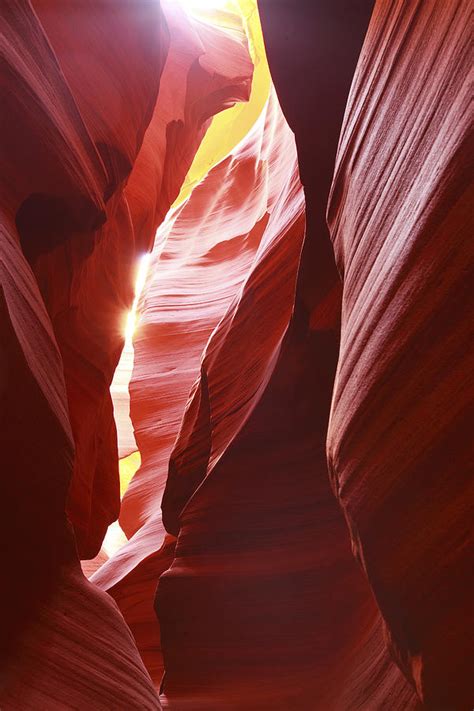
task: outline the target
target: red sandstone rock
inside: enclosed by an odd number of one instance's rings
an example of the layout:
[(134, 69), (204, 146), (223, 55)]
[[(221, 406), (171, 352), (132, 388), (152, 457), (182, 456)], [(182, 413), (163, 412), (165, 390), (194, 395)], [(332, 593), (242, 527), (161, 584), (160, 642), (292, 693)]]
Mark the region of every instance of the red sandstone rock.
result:
[[(135, 363), (131, 387), (132, 417), (143, 463), (124, 497), (120, 522), (132, 540), (98, 571), (92, 580), (113, 594), (133, 631), (138, 627), (140, 649), (158, 683), (162, 670), (154, 667), (151, 639), (158, 639), (158, 631), (153, 632), (153, 612), (151, 602), (158, 577), (171, 563), (169, 544), (160, 552), (164, 536), (160, 508), (170, 457), (190, 393), (196, 397), (188, 406), (186, 417), (192, 417), (202, 384), (192, 387), (201, 372), (205, 372), (218, 350), (239, 352), (237, 339), (241, 329), (241, 319), (250, 319), (260, 297), (262, 349), (248, 365), (244, 377), (247, 384), (257, 383), (255, 397), (287, 324), (292, 305), (291, 296), (303, 233), (303, 198), (296, 171), (294, 140), (282, 116), (276, 99), (273, 95), (265, 110), (248, 136), (234, 151), (211, 171), (183, 205), (169, 215), (158, 233), (141, 304), (141, 323), (135, 342)], [(276, 306), (275, 297), (260, 285), (269, 281), (269, 267), (276, 251), (280, 259), (280, 307), (275, 309), (273, 329), (264, 328), (264, 314), (270, 312), (268, 300)], [(239, 394), (247, 392), (236, 379), (233, 384), (236, 421), (228, 420), (223, 436), (229, 441), (252, 406), (251, 399), (237, 406)], [(136, 603), (140, 577), (143, 581), (141, 618)], [(216, 326), (217, 330), (206, 350), (206, 344)], [(232, 389), (221, 402), (231, 401)], [(226, 334), (227, 342), (222, 345), (220, 333)], [(189, 426), (185, 417), (184, 430)]]
[[(141, 253), (151, 248), (157, 226), (178, 193), (190, 163), (213, 114), (238, 99), (247, 99), (252, 69), (243, 35), (235, 37), (188, 17), (173, 3), (163, 3), (165, 19), (161, 24), (159, 3), (140, 2), (117, 7), (107, 2), (81, 4), (80, 12), (73, 2), (60, 12), (51, 0), (38, 0), (35, 6), (47, 30), (87, 128), (95, 143), (95, 158), (107, 170), (107, 182), (102, 191), (106, 204), (103, 227), (94, 233), (76, 229), (63, 236), (64, 244), (32, 261), (48, 309), (63, 358), (71, 421), (76, 447), (75, 469), (69, 492), (68, 513), (74, 527), (81, 558), (92, 558), (97, 554), (109, 524), (116, 519), (120, 510), (116, 434), (109, 388), (123, 345), (123, 322), (132, 302), (136, 260)], [(175, 140), (180, 142), (181, 150), (176, 152)], [(156, 99), (162, 69), (160, 92)], [(221, 56), (232, 58), (222, 63)]]
[[(340, 291), (333, 286), (309, 314), (299, 293), (294, 308), (294, 294), (303, 234), (303, 205), (295, 151), (289, 147), (272, 153), (292, 178), (273, 208), (250, 273), (240, 293), (212, 335), (202, 359), (200, 379), (188, 405), (173, 453), (163, 503), (165, 527), (178, 536), (174, 561), (158, 582), (157, 606), (166, 674), (162, 686), (162, 704), (169, 709), (263, 709), (362, 708), (370, 694), (373, 708), (415, 709), (418, 705), (414, 693), (386, 652), (381, 621), (367, 582), (352, 555), (346, 523), (329, 486), (324, 446), (338, 345)], [(281, 119), (283, 131), (291, 135)]]
[(170, 214), (157, 235), (140, 308), (140, 327), (134, 342), (135, 358), (133, 375), (130, 388), (132, 405), (131, 414), (142, 459), (142, 465), (123, 499), (120, 522), (129, 537), (159, 508), (170, 457), (190, 391), (200, 372), (202, 355), (209, 338), (238, 295), (251, 269), (264, 236), (269, 217), (288, 179), (287, 157), (274, 158), (292, 148), (291, 138), (282, 130), (277, 101), (273, 98), (248, 136), (232, 153), (210, 172), (185, 203)]
[(469, 133), (468, 46), (468, 7), (464, 2), (377, 4), (352, 87), (342, 132), (328, 216), (338, 265), (344, 279), (341, 349), (327, 441), (332, 483), (350, 528), (354, 552), (366, 573), (387, 626), (391, 651), (429, 709), (471, 709), (473, 700), (468, 618), (472, 610), (468, 548), (472, 518), (470, 507), (468, 411), (472, 395), (469, 323), (473, 308), (468, 281), (472, 252), (469, 212), (473, 197), (466, 158), (473, 146)]
[(352, 556), (346, 524), (328, 484), (324, 444), (337, 338), (333, 330), (316, 328), (308, 333), (307, 317), (299, 308), (285, 339), (264, 394), (235, 438), (182, 510), (175, 558), (169, 570), (159, 580), (157, 604), (165, 666), (162, 701), (165, 708), (250, 709), (367, 708), (368, 699), (374, 708), (414, 709), (418, 707), (412, 690), (386, 652), (379, 616), (368, 586)]
[[(315, 113), (308, 113), (306, 126), (299, 108), (298, 84), (285, 83), (276, 70), (276, 80), (286, 108), (295, 125), (308, 202), (309, 236), (304, 251), (295, 316), (277, 358), (254, 377), (261, 385), (246, 414), (238, 408), (254, 389), (248, 377), (235, 386), (245, 369), (245, 359), (266, 350), (256, 335), (257, 309), (245, 315), (245, 286), (228, 330), (225, 317), (215, 331), (206, 350), (199, 381), (191, 396), (173, 455), (164, 503), (165, 522), (172, 533), (179, 534), (173, 564), (159, 581), (158, 606), (166, 670), (162, 701), (168, 708), (371, 708), (418, 709), (416, 694), (388, 654), (383, 622), (367, 582), (353, 559), (346, 523), (329, 488), (324, 452), (332, 379), (336, 364), (340, 293), (322, 210), (331, 179), (339, 123), (356, 55), (356, 37), (352, 45), (341, 49), (334, 69), (339, 95), (320, 115), (321, 134), (314, 130)], [(146, 399), (135, 413), (149, 422), (143, 442), (155, 458), (155, 472), (163, 471), (170, 445), (153, 429), (152, 384), (156, 379), (150, 370), (133, 396), (143, 393)], [(130, 492), (123, 519), (125, 527), (152, 516), (157, 494), (145, 466)], [(334, 192), (336, 208), (345, 216), (345, 254), (352, 244), (352, 218), (368, 212), (348, 210), (353, 204), (341, 201), (338, 179)], [(157, 573), (171, 554), (172, 540), (166, 548), (146, 560), (141, 576), (144, 581), (154, 565)], [(430, 697), (419, 682), (418, 691), (431, 704), (462, 696), (463, 687)], [(123, 576), (117, 589), (119, 600), (131, 616), (133, 598), (127, 591), (127, 578)], [(139, 542), (147, 550), (144, 525), (129, 548), (126, 564), (130, 565)], [(167, 384), (183, 379), (179, 372), (163, 379), (160, 402), (176, 390)], [(360, 171), (368, 181), (377, 162), (372, 157)], [(317, 81), (312, 86), (315, 110), (324, 88)], [(378, 10), (372, 22), (372, 33), (380, 31), (382, 11)], [(263, 333), (271, 333), (271, 319), (278, 310), (269, 309)], [(369, 34), (365, 48), (385, 47)], [(355, 523), (351, 522), (355, 551), (360, 545)], [(133, 573), (135, 596), (140, 578), (138, 566)], [(165, 337), (161, 360), (171, 357)], [(315, 157), (321, 158), (317, 174), (310, 166)], [(176, 305), (166, 323), (168, 331), (177, 312)], [(371, 497), (357, 499), (361, 512)], [(363, 53), (360, 72), (371, 65)], [(351, 412), (350, 400), (342, 411), (347, 418)], [(246, 348), (251, 333), (255, 341), (253, 349)], [(352, 94), (367, 101), (361, 88)], [(278, 272), (275, 261), (270, 271), (274, 280)], [(156, 516), (151, 530), (156, 535), (159, 524)], [(322, 130), (330, 125), (332, 140)], [(149, 293), (159, 306), (159, 293)], [(407, 671), (402, 649), (400, 666)], [(357, 16), (361, 28), (367, 14)], [(375, 530), (369, 544), (379, 541)], [(345, 278), (344, 260), (338, 263)], [(142, 358), (146, 360), (144, 336)], [(165, 420), (163, 431), (172, 424)]]
[[(356, 73), (344, 121), (328, 213), (340, 282), (324, 216), (343, 111), (371, 3), (260, 1), (273, 78), (299, 150), (273, 96), (254, 132), (169, 216), (160, 230), (144, 300), (144, 324), (137, 341), (131, 410), (144, 463), (124, 501), (121, 521), (131, 540), (96, 572), (92, 579), (114, 596), (135, 637), (134, 642), (113, 602), (80, 574), (69, 513), (82, 555), (94, 556), (119, 506), (115, 428), (108, 389), (123, 342), (119, 327), (132, 299), (135, 256), (152, 245), (155, 230), (172, 203), (213, 113), (248, 95), (251, 67), (242, 38), (189, 19), (174, 3), (162, 3), (167, 23), (160, 25), (159, 3), (81, 3), (88, 10), (77, 16), (75, 4), (34, 0), (39, 19), (27, 0), (11, 0), (0, 7), (4, 72), (0, 209), (1, 445), (7, 472), (1, 533), (10, 585), (2, 587), (2, 708), (159, 708), (159, 701), (135, 647), (135, 642), (157, 687), (165, 663), (162, 700), (171, 709), (366, 709), (471, 708), (466, 619), (469, 615), (467, 552), (468, 527), (466, 419), (469, 392), (466, 329), (468, 242), (467, 6), (462, 2), (377, 2)], [(298, 164), (306, 195), (307, 230), (303, 251), (304, 207)], [(153, 595), (160, 575), (156, 605), (162, 630), (153, 618)], [(159, 508), (167, 473), (162, 518)]]
[(162, 5), (169, 36), (169, 50), (162, 77), (158, 99), (149, 128), (125, 193), (129, 205), (138, 245), (144, 252), (152, 247), (156, 230), (176, 198), (196, 152), (213, 116), (238, 101), (246, 101), (249, 97), (253, 70), (244, 33), (228, 32), (198, 20), (191, 15), (187, 15), (180, 3), (173, 0), (165, 0)]
[[(3, 516), (3, 541), (9, 541), (4, 562), (13, 582), (2, 593), (2, 656), (8, 652), (9, 662), (2, 666), (2, 708), (126, 707), (157, 709), (159, 702), (123, 621), (110, 599), (85, 581), (78, 568), (72, 533), (65, 516), (65, 501), (74, 463), (75, 469), (68, 507), (83, 554), (93, 554), (117, 508), (116, 447), (108, 387), (123, 339), (118, 330), (125, 306), (131, 302), (134, 259), (133, 227), (125, 200), (119, 192), (140, 146), (155, 100), (160, 71), (159, 6), (139, 2), (115, 16), (109, 3), (93, 5), (72, 23), (73, 3), (61, 15), (51, 3), (36, 4), (68, 80), (66, 84), (43, 28), (28, 2), (17, 2), (2, 7), (2, 38), (0, 47), (8, 69), (2, 89), (8, 123), (2, 126), (2, 164), (4, 168), (1, 199), (2, 243), (2, 391), (5, 408), (2, 418), (2, 458), (13, 475), (5, 493), (10, 513)], [(229, 75), (213, 76), (206, 88), (211, 97), (216, 88), (220, 95), (206, 103), (206, 91), (201, 91), (201, 107), (184, 129), (190, 132), (188, 152), (180, 165), (183, 176), (214, 109), (248, 92), (250, 65), (243, 44), (234, 38), (231, 43), (241, 51), (234, 70), (245, 67), (228, 92)], [(112, 92), (119, 81), (138, 97), (131, 112), (113, 108)], [(74, 460), (62, 369), (64, 363), (77, 454)], [(122, 31), (125, 43), (134, 37), (122, 67), (114, 56)], [(196, 78), (203, 83), (212, 67), (203, 58)], [(104, 43), (104, 23), (111, 18), (115, 32), (106, 34), (111, 44)], [(87, 37), (88, 60), (76, 55)], [(128, 72), (138, 71), (144, 84), (133, 83)], [(20, 248), (34, 269), (42, 295)], [(42, 296), (47, 303), (54, 330), (44, 308)], [(130, 34), (130, 20), (136, 20), (135, 33)], [(179, 191), (179, 173), (175, 173), (175, 192)], [(206, 53), (203, 41), (195, 54)], [(176, 100), (175, 111), (184, 110)], [(35, 596), (29, 591), (33, 579)]]
[(74, 445), (69, 421), (62, 361), (53, 330), (34, 276), (25, 254), (34, 262), (43, 251), (56, 247), (55, 240), (63, 235), (54, 229), (60, 224), (88, 230), (103, 216), (104, 205), (101, 197), (106, 175), (41, 27), (29, 3), (17, 0), (0, 6), (1, 27), (0, 52), (3, 60), (2, 105), (7, 120), (2, 122), (2, 179), (0, 197), (0, 278), (1, 384), (0, 443), (2, 455), (2, 500), (1, 530), (3, 571), (8, 575), (1, 587), (0, 654), (1, 678), (0, 703), (2, 709), (110, 708), (122, 704), (129, 708), (159, 709), (158, 699), (125, 623), (110, 598), (91, 586), (80, 571), (72, 530), (64, 512), (74, 459)]
[(3, 672), (2, 680), (3, 690), (0, 696), (4, 711), (48, 709), (94, 708), (103, 711), (113, 708), (126, 708), (136, 711), (161, 709), (156, 692), (144, 667), (130, 632), (111, 598), (85, 579), (77, 562), (75, 567), (68, 567), (62, 573), (55, 592), (39, 610), (37, 617), (22, 637), (17, 653)]

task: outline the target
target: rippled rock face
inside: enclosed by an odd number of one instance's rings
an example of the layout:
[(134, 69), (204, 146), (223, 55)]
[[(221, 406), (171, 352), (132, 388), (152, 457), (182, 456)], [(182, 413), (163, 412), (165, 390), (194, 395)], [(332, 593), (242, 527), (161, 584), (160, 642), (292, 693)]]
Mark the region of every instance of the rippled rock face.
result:
[[(3, 488), (2, 539), (5, 544), (4, 565), (10, 580), (2, 589), (2, 708), (159, 708), (157, 694), (139, 656), (132, 637), (112, 600), (83, 578), (76, 555), (93, 557), (100, 547), (107, 526), (119, 513), (119, 489), (116, 442), (109, 387), (123, 344), (122, 319), (132, 300), (136, 256), (152, 246), (155, 228), (176, 196), (212, 115), (234, 101), (247, 99), (253, 72), (243, 33), (223, 34), (200, 25), (170, 4), (142, 2), (61, 4), (18, 0), (0, 7), (2, 39), (2, 155), (1, 223), (2, 351), (2, 457), (8, 476)], [(134, 192), (134, 165), (146, 167), (147, 157), (155, 172), (137, 181), (146, 194), (148, 225), (141, 224), (139, 199)], [(219, 42), (233, 61), (219, 61)], [(172, 146), (172, 139), (181, 142), (179, 156)]]
[(391, 652), (428, 708), (471, 708), (472, 702), (467, 618), (471, 609), (467, 549), (470, 528), (468, 427), (470, 354), (467, 331), (473, 302), (467, 288), (472, 257), (468, 212), (472, 197), (466, 157), (470, 149), (468, 110), (467, 6), (462, 1), (442, 4), (408, 2), (399, 7), (377, 3), (353, 84), (342, 131), (328, 215), (336, 259), (344, 284), (340, 354), (328, 435), (328, 453), (332, 484), (346, 516), (355, 553), (365, 571), (384, 619)]
[[(109, 388), (123, 344), (122, 321), (132, 302), (136, 258), (151, 247), (157, 226), (176, 197), (211, 116), (232, 101), (247, 99), (252, 71), (243, 36), (230, 38), (191, 19), (174, 2), (160, 4), (147, 2), (120, 3), (112, 8), (109, 2), (71, 3), (59, 12), (57, 2), (39, 0), (35, 5), (93, 143), (94, 154), (106, 170), (106, 184), (103, 189), (104, 209), (99, 230), (86, 232), (74, 224), (64, 235), (64, 243), (31, 261), (48, 308), (63, 357), (71, 423), (76, 445), (75, 467), (69, 493), (68, 514), (74, 526), (81, 558), (96, 556), (108, 525), (118, 516), (119, 496), (115, 428)], [(21, 222), (28, 225), (42, 223), (42, 216), (28, 213)], [(63, 213), (50, 218), (64, 225)], [(29, 235), (29, 241), (40, 242), (42, 236)], [(232, 58), (232, 62), (221, 62), (221, 53)]]
[[(78, 234), (88, 235), (106, 219), (105, 194), (108, 180), (106, 170), (42, 27), (29, 2), (17, 1), (1, 5), (2, 103), (2, 186), (0, 199), (1, 353), (2, 541), (2, 565), (7, 577), (1, 589), (1, 707), (7, 709), (111, 707), (123, 704), (131, 708), (159, 708), (159, 701), (125, 622), (110, 599), (87, 582), (80, 571), (72, 529), (66, 517), (66, 501), (74, 464), (74, 442), (69, 418), (62, 359), (54, 330), (32, 269)], [(61, 289), (63, 274), (58, 268), (52, 288)]]
[[(2, 122), (0, 196), (0, 434), (3, 469), (1, 532), (8, 583), (0, 593), (1, 658), (0, 705), (2, 709), (191, 709), (197, 711), (307, 709), (471, 709), (468, 640), (468, 439), (469, 369), (468, 211), (467, 8), (465, 2), (260, 0), (259, 7), (273, 87), (255, 29), (256, 3), (240, 0), (209, 16), (178, 1), (118, 0), (11, 0), (0, 5)], [(132, 306), (137, 262), (145, 252), (152, 252), (139, 306), (140, 323), (121, 366), (130, 384), (130, 415), (140, 466), (120, 502), (117, 438), (110, 387), (123, 348), (125, 316)], [(246, 124), (227, 117), (217, 130), (213, 117), (233, 104), (248, 101), (259, 109)], [(108, 526), (118, 518), (124, 545), (114, 552), (101, 548)], [(128, 421), (128, 397), (114, 402), (119, 429)], [(219, 153), (214, 141), (233, 147)]]
[[(304, 231), (304, 201), (298, 174), (294, 140), (273, 93), (262, 115), (246, 139), (208, 174), (183, 205), (171, 212), (158, 233), (143, 299), (141, 328), (135, 343), (135, 364), (131, 388), (132, 415), (143, 464), (124, 498), (120, 522), (131, 539), (92, 579), (112, 592), (132, 627), (140, 625), (133, 602), (131, 581), (149, 580), (149, 597), (153, 596), (158, 576), (170, 563), (170, 545), (163, 544), (165, 531), (161, 522), (160, 505), (171, 459), (164, 505), (167, 530), (176, 535), (179, 529), (178, 514), (195, 489), (213, 468), (208, 458), (219, 459), (254, 407), (269, 376), (291, 314), (298, 263)], [(242, 335), (254, 318), (259, 325), (259, 348), (242, 346)], [(148, 618), (148, 639), (142, 642), (150, 652), (151, 608), (146, 606), (144, 597), (141, 631)], [(149, 577), (151, 557), (155, 560), (155, 577)], [(227, 367), (219, 366), (220, 358), (226, 358)], [(214, 423), (214, 432), (210, 432), (210, 417)], [(214, 452), (208, 451), (213, 438)], [(125, 597), (130, 595), (130, 611)], [(227, 383), (225, 373), (232, 376)]]
[[(473, 252), (468, 243), (468, 179), (466, 159), (469, 142), (467, 112), (467, 6), (463, 3), (376, 2), (345, 110), (328, 210), (328, 223), (342, 285), (341, 343), (330, 418), (327, 447), (331, 483), (349, 526), (353, 551), (366, 575), (383, 618), (388, 649), (427, 708), (471, 708), (472, 700), (466, 620), (469, 615), (467, 544), (469, 525), (467, 429), (469, 355), (467, 325), (472, 301), (467, 298), (467, 280)], [(329, 32), (343, 4), (333, 3), (334, 16), (319, 2), (297, 14), (289, 4), (260, 1), (270, 63), (284, 109), (296, 133), (303, 181), (307, 196), (308, 228), (316, 226), (317, 217), (309, 215), (323, 197), (320, 188), (327, 177), (316, 160), (321, 153), (316, 125), (318, 113), (328, 111), (325, 100), (345, 75), (341, 58), (348, 58), (365, 10), (362, 3), (354, 3), (348, 28), (352, 39), (333, 48), (331, 65), (312, 64), (311, 53), (328, 52), (322, 41), (309, 48), (311, 19)], [(304, 85), (289, 79), (302, 64), (313, 67), (317, 80), (311, 84), (306, 98)], [(302, 52), (281, 54), (282, 41), (302, 48)], [(302, 268), (302, 281), (315, 270)]]

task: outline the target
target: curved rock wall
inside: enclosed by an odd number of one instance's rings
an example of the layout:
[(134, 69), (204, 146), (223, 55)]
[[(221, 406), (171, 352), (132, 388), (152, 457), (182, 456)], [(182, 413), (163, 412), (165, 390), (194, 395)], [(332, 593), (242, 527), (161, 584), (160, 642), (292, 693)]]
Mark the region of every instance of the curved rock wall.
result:
[[(159, 3), (82, 3), (80, 14), (75, 3), (58, 3), (15, 0), (0, 7), (2, 68), (1, 303), (2, 460), (8, 473), (3, 488), (2, 538), (10, 584), (2, 586), (1, 708), (108, 708), (153, 709), (160, 703), (131, 636), (113, 601), (83, 577), (77, 559), (76, 542), (81, 556), (94, 556), (109, 523), (117, 516), (119, 503), (116, 440), (108, 387), (123, 344), (121, 327), (124, 311), (132, 302), (136, 254), (152, 245), (156, 220), (137, 236), (125, 185), (153, 114), (168, 41)], [(174, 112), (186, 116), (180, 134), (188, 147), (175, 164), (163, 202), (173, 200), (214, 111), (248, 95), (252, 69), (242, 32), (223, 37), (235, 59), (220, 73), (216, 71), (215, 32), (206, 28), (193, 30), (194, 21), (183, 16), (178, 29), (197, 36), (183, 69), (193, 72), (193, 91), (174, 102)], [(171, 73), (167, 80), (181, 89), (182, 79)], [(155, 150), (155, 162), (163, 164), (165, 150)], [(158, 198), (150, 196), (150, 210)]]
[(466, 3), (409, 2), (396, 5), (377, 3), (354, 80), (342, 131), (328, 215), (337, 263), (344, 280), (341, 345), (328, 437), (328, 454), (332, 483), (349, 525), (354, 552), (363, 567), (385, 621), (392, 653), (428, 708), (469, 709), (473, 704), (468, 620), (472, 610), (468, 551), (472, 518), (469, 440), (472, 356), (469, 346), (472, 303), (469, 286), (472, 276), (472, 250), (469, 211), (472, 204), (468, 158), (472, 151), (469, 111), (468, 7)]
[[(69, 493), (68, 513), (75, 530), (81, 558), (92, 558), (98, 553), (108, 525), (117, 518), (120, 507), (116, 435), (109, 389), (124, 341), (123, 328), (126, 312), (132, 306), (136, 259), (151, 248), (157, 227), (176, 196), (213, 114), (238, 100), (248, 99), (252, 70), (243, 33), (230, 36), (185, 14), (179, 4), (142, 2), (134, 4), (125, 2), (113, 7), (108, 2), (67, 4), (61, 12), (51, 0), (39, 0), (34, 6), (47, 32), (92, 142), (96, 160), (105, 168), (107, 181), (103, 189), (104, 208), (100, 220), (104, 225), (94, 232), (73, 225), (70, 231), (64, 230), (62, 213), (54, 217), (64, 233), (59, 244), (32, 261), (63, 357), (71, 423), (76, 445), (75, 467)], [(233, 60), (222, 64), (220, 56), (230, 56)], [(36, 218), (33, 214), (23, 220), (28, 225)]]
[(1, 385), (2, 514), (1, 518), (2, 566), (8, 578), (1, 587), (0, 622), (0, 703), (3, 709), (74, 708), (109, 708), (123, 703), (129, 708), (158, 709), (159, 701), (127, 627), (112, 600), (85, 581), (79, 567), (73, 533), (64, 511), (74, 463), (74, 443), (69, 420), (62, 360), (49, 317), (28, 260), (33, 262), (57, 244), (47, 240), (64, 239), (63, 227), (72, 225), (90, 229), (103, 216), (104, 206), (102, 195), (106, 182), (106, 174), (40, 24), (29, 3), (18, 0), (1, 6), (2, 118), (2, 180), (0, 197)]
[[(212, 418), (225, 424), (223, 447), (253, 406), (245, 386), (255, 387), (254, 401), (288, 322), (303, 231), (303, 196), (297, 173), (294, 140), (284, 120), (274, 94), (248, 137), (225, 159), (214, 168), (181, 206), (170, 213), (158, 232), (141, 307), (141, 324), (135, 340), (135, 363), (131, 385), (132, 417), (143, 462), (123, 500), (120, 522), (130, 539), (91, 579), (112, 593), (120, 606), (125, 617), (140, 639), (139, 647), (146, 659), (153, 660), (158, 631), (154, 631), (152, 599), (159, 575), (170, 565), (173, 546), (171, 538), (165, 540), (160, 508), (174, 442), (181, 428), (180, 439), (171, 459), (174, 475), (168, 482), (166, 500), (171, 502), (169, 518), (176, 519), (176, 506), (182, 506), (196, 484), (194, 470), (206, 475), (181, 449), (187, 449), (186, 433), (193, 431), (195, 412), (201, 412), (203, 387), (209, 388), (213, 361), (220, 350), (230, 359), (229, 372), (236, 375), (234, 363), (244, 364), (251, 351), (238, 346), (244, 323), (249, 323), (259, 313), (262, 351), (257, 350), (240, 375), (221, 395)], [(266, 321), (272, 315), (269, 303), (277, 304), (268, 286), (271, 282), (272, 260), (278, 260), (280, 305), (275, 311), (271, 329)], [(206, 447), (208, 428), (203, 421), (204, 430), (193, 432), (197, 452)], [(140, 578), (143, 582), (141, 618), (136, 604)], [(190, 485), (179, 469), (183, 462), (193, 473)], [(227, 404), (234, 397), (235, 424), (227, 416)], [(175, 524), (167, 527), (176, 533)], [(149, 574), (155, 564), (154, 577)], [(178, 498), (173, 492), (178, 485)], [(159, 669), (157, 684), (163, 671)]]
[[(274, 88), (252, 130), (196, 185), (189, 168), (215, 113), (250, 97), (253, 67), (243, 26), (224, 10), (214, 25), (173, 0), (68, 1), (10, 0), (1, 5), (2, 110), (0, 208), (1, 451), (3, 465), (1, 535), (9, 583), (1, 589), (1, 708), (156, 709), (162, 707), (200, 711), (254, 709), (466, 710), (472, 707), (468, 626), (470, 610), (468, 548), (470, 522), (468, 464), (470, 268), (469, 217), (468, 7), (465, 1), (259, 0), (259, 6)], [(141, 464), (120, 504), (116, 431), (109, 388), (123, 347), (125, 315), (132, 305), (137, 259), (152, 250), (141, 306), (129, 400)], [(85, 580), (77, 559), (96, 557), (107, 529), (119, 514), (127, 542), (109, 558), (102, 552), (90, 563), (91, 581)], [(171, 209), (187, 176), (187, 199)]]

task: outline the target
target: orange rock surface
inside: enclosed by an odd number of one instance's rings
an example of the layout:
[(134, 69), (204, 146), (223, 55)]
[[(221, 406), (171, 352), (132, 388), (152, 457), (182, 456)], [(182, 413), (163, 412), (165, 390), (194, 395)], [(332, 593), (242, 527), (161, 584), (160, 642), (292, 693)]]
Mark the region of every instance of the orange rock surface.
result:
[(161, 0), (9, 0), (0, 4), (0, 163), (0, 447), (3, 466), (0, 527), (5, 578), (0, 594), (0, 707), (8, 711), (42, 709), (171, 709), (175, 711), (379, 711), (467, 711), (473, 707), (469, 547), (472, 515), (470, 448), (472, 277), (468, 9), (465, 1), (263, 0), (251, 0)]

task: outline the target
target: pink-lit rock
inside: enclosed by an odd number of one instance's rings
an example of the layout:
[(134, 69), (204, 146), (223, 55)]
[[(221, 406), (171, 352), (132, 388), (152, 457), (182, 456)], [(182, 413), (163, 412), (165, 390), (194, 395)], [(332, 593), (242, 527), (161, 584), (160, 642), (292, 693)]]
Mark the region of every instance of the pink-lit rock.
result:
[[(472, 392), (469, 376), (470, 248), (468, 8), (466, 2), (375, 1), (359, 0), (263, 0), (259, 2), (274, 88), (260, 118), (224, 159), (214, 165), (231, 145), (232, 129), (203, 168), (202, 151), (192, 163), (214, 114), (249, 97), (255, 61), (255, 87), (265, 85), (254, 35), (223, 10), (202, 21), (175, 0), (9, 0), (0, 5), (1, 104), (0, 249), (0, 459), (2, 467), (0, 534), (6, 580), (0, 592), (0, 705), (2, 709), (159, 709), (179, 711), (367, 710), (472, 709), (468, 622), (471, 610), (467, 553), (471, 519), (467, 413)], [(136, 265), (153, 249), (142, 298), (129, 400), (126, 368), (115, 370), (123, 347), (126, 314), (137, 305)], [(119, 450), (143, 462), (120, 504), (116, 427), (128, 423)], [(256, 8), (238, 0), (242, 17)], [(134, 357), (130, 337), (122, 364)]]
[[(158, 577), (172, 562), (172, 541), (161, 549), (164, 539), (160, 508), (171, 453), (187, 407), (181, 435), (192, 425), (201, 390), (200, 373), (205, 372), (219, 350), (237, 352), (235, 343), (243, 322), (261, 299), (262, 348), (248, 364), (245, 382), (255, 387), (255, 399), (281, 341), (292, 310), (292, 294), (304, 229), (302, 192), (297, 173), (294, 141), (273, 95), (248, 137), (225, 159), (213, 169), (182, 206), (172, 211), (158, 232), (140, 307), (142, 321), (134, 342), (135, 362), (131, 388), (131, 413), (143, 462), (124, 497), (120, 522), (131, 540), (94, 575), (93, 581), (113, 594), (133, 631), (145, 659), (153, 659), (151, 639), (159, 638), (153, 616), (152, 599)], [(269, 315), (268, 301), (276, 305), (275, 297), (264, 290), (269, 278), (268, 265), (276, 253), (281, 261), (280, 307), (276, 309), (272, 330), (264, 328), (265, 315)], [(253, 405), (251, 398), (237, 406), (239, 395), (247, 391), (235, 381), (234, 392), (236, 418), (222, 434), (229, 442)], [(138, 581), (147, 586), (141, 591), (143, 616), (137, 620)], [(228, 340), (223, 345), (222, 332)], [(158, 670), (148, 667), (155, 676)]]
[[(2, 464), (2, 511), (1, 520), (2, 564), (6, 579), (1, 587), (0, 654), (1, 677), (0, 702), (2, 709), (112, 708), (122, 704), (128, 708), (159, 709), (158, 699), (127, 627), (111, 599), (89, 584), (80, 571), (73, 533), (64, 511), (74, 464), (74, 445), (69, 419), (62, 360), (50, 320), (29, 262), (41, 258), (41, 252), (55, 247), (58, 208), (63, 223), (90, 230), (104, 212), (102, 196), (106, 175), (43, 31), (29, 3), (17, 0), (0, 6), (2, 35), (0, 49), (6, 70), (2, 74), (1, 101), (8, 120), (2, 123), (2, 177), (0, 199), (0, 314), (1, 412), (0, 441)], [(36, 233), (31, 218), (37, 216)]]
[[(141, 253), (151, 248), (157, 226), (178, 193), (190, 163), (213, 114), (238, 99), (248, 97), (252, 68), (243, 34), (229, 36), (188, 16), (174, 2), (162, 4), (143, 1), (113, 6), (107, 2), (81, 4), (81, 11), (72, 3), (61, 13), (51, 0), (40, 0), (34, 5), (46, 29), (93, 142), (91, 149), (100, 169), (108, 175), (102, 191), (106, 205), (100, 220), (106, 223), (96, 232), (75, 228), (61, 236), (62, 243), (31, 261), (49, 312), (63, 358), (71, 422), (76, 446), (74, 473), (69, 492), (68, 513), (74, 527), (81, 558), (92, 558), (97, 554), (109, 524), (117, 518), (120, 506), (116, 434), (109, 388), (123, 345), (124, 316), (132, 304), (136, 260)], [(232, 58), (221, 63), (221, 53)]]
[(356, 73), (342, 133), (328, 215), (338, 267), (344, 278), (341, 348), (328, 435), (328, 452), (332, 483), (349, 525), (354, 552), (364, 569), (386, 623), (390, 649), (428, 709), (469, 709), (473, 700), (468, 621), (472, 607), (469, 581), (470, 557), (467, 550), (472, 520), (469, 469), (469, 410), (472, 394), (469, 322), (473, 313), (469, 274), (473, 254), (469, 215), (473, 198), (466, 156), (471, 148), (469, 111), (468, 8), (463, 2), (390, 4), (381, 1), (376, 7)]

